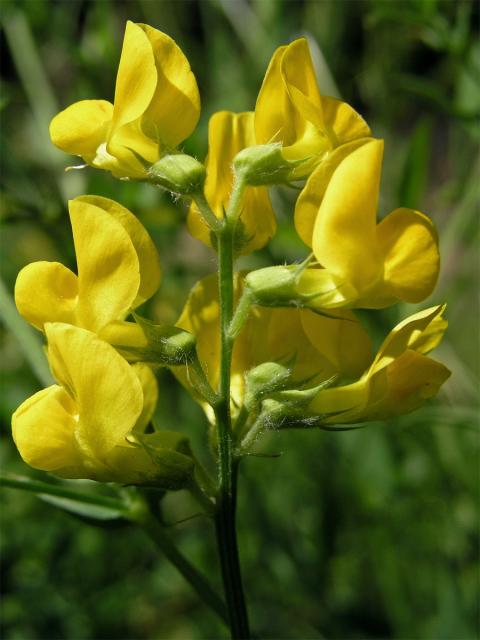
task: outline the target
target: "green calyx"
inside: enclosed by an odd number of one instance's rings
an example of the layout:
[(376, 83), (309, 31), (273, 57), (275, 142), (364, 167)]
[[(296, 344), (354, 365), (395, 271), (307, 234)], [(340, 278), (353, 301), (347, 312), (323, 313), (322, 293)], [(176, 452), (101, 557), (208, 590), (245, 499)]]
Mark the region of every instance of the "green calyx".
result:
[(291, 180), (292, 172), (303, 160), (298, 161), (289, 161), (285, 159), (282, 153), (282, 146), (278, 143), (269, 143), (245, 148), (236, 155), (233, 162), (234, 169), (237, 174), (242, 176), (246, 183), (253, 186), (270, 185), (287, 183)]
[(136, 323), (140, 328), (144, 337), (143, 344), (134, 346), (114, 345), (121, 354), (131, 362), (144, 362), (151, 365), (170, 366), (186, 365), (196, 357), (196, 338), (190, 333), (180, 328), (168, 325), (158, 325), (134, 313), (133, 314)]
[(195, 194), (202, 191), (205, 182), (206, 172), (204, 165), (191, 156), (184, 154), (173, 154), (171, 155), (166, 155), (149, 168), (148, 173), (148, 177), (150, 182), (172, 193), (183, 196)]
[(185, 488), (191, 484), (193, 479), (195, 463), (191, 455), (190, 445), (186, 436), (177, 432), (165, 430), (147, 434), (133, 433), (126, 437), (129, 444), (142, 449), (147, 453), (157, 468), (157, 472), (152, 482), (152, 486), (167, 490), (177, 490)]

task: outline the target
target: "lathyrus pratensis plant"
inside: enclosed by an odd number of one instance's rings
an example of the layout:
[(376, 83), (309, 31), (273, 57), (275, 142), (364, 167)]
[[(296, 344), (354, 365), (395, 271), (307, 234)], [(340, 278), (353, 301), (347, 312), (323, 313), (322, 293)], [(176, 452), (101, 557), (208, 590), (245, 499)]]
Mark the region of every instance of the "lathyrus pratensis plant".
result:
[[(413, 314), (392, 329), (374, 356), (369, 335), (355, 314), (357, 308), (380, 309), (399, 302), (418, 303), (431, 294), (440, 269), (436, 230), (427, 215), (403, 207), (376, 221), (384, 142), (374, 138), (366, 122), (346, 103), (320, 94), (307, 42), (302, 38), (274, 52), (253, 111), (243, 113), (219, 112), (210, 117), (208, 154), (205, 165), (178, 149), (195, 128), (200, 114), (199, 91), (186, 57), (171, 38), (148, 25), (127, 23), (113, 101), (81, 100), (55, 116), (49, 129), (54, 145), (94, 167), (108, 171), (116, 178), (143, 181), (190, 202), (187, 221), (190, 232), (218, 254), (218, 271), (194, 285), (176, 326), (158, 325), (136, 314), (134, 310), (158, 290), (161, 274), (157, 252), (150, 236), (132, 213), (116, 202), (97, 196), (79, 196), (68, 204), (77, 260), (77, 275), (59, 263), (35, 262), (19, 273), (15, 290), (16, 305), (24, 318), (45, 335), (50, 368), (57, 383), (27, 399), (12, 416), (13, 437), (22, 457), (30, 466), (66, 478), (85, 478), (116, 484), (123, 516), (146, 528), (203, 599), (229, 624), (233, 638), (250, 638), (238, 556), (235, 523), (237, 472), (242, 458), (261, 446), (261, 437), (269, 431), (287, 428), (344, 429), (412, 411), (436, 393), (450, 374), (447, 368), (427, 355), (440, 341), (446, 326), (443, 304)], [(167, 537), (147, 496), (153, 491), (191, 490), (215, 525), (226, 604)], [(168, 366), (207, 413), (210, 453), (218, 470), (214, 478), (201, 466), (186, 437), (179, 432), (154, 429), (151, 421), (158, 395), (154, 371)], [(297, 232), (308, 248), (302, 264), (274, 266), (247, 273), (234, 272), (235, 257), (263, 248), (275, 233), (275, 212), (269, 197), (269, 185), (294, 185), (299, 191), (293, 219)]]

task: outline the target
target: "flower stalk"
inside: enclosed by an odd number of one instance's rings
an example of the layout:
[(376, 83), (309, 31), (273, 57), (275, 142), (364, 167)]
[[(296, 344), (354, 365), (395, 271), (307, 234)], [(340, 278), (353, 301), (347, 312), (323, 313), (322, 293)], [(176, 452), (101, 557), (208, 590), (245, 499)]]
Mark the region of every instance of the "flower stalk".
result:
[(248, 618), (241, 576), (236, 529), (236, 504), (238, 464), (234, 456), (235, 444), (231, 421), (230, 400), (231, 363), (233, 343), (229, 330), (233, 314), (233, 233), (240, 210), (244, 184), (239, 179), (234, 187), (228, 213), (221, 232), (217, 236), (217, 242), (219, 258), (219, 286), (221, 345), (219, 399), (215, 411), (218, 433), (218, 481), (217, 508), (215, 520), (217, 540), (232, 637), (235, 640), (250, 638)]

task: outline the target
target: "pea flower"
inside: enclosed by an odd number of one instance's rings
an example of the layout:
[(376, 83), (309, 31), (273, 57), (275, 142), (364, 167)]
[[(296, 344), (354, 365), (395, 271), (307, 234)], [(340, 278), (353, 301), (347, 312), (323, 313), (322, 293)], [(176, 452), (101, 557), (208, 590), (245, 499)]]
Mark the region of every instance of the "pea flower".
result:
[(351, 384), (327, 389), (320, 391), (309, 407), (310, 412), (322, 414), (334, 414), (324, 420), (324, 424), (343, 424), (386, 419), (413, 411), (419, 407), (429, 398), (436, 394), (443, 383), (447, 380), (451, 373), (444, 365), (425, 355), (435, 348), (442, 338), (448, 323), (442, 318), (446, 305), (440, 305), (419, 312), (407, 318), (398, 324), (385, 339), (372, 363), (359, 380)]
[[(13, 438), (24, 461), (34, 468), (51, 472), (63, 478), (87, 478), (100, 481), (130, 484), (153, 483), (165, 488), (179, 488), (189, 482), (194, 467), (185, 439), (181, 434), (168, 431), (143, 434), (155, 408), (157, 391), (155, 378), (148, 367), (141, 365), (130, 366), (112, 347), (88, 330), (62, 323), (47, 323), (44, 328), (48, 341), (48, 357), (52, 371), (58, 383), (38, 392), (21, 404), (12, 417)], [(127, 438), (132, 432), (145, 446), (140, 448), (130, 443)]]
[[(68, 203), (76, 253), (78, 276), (61, 263), (43, 261), (31, 263), (22, 269), (17, 278), (15, 289), (15, 301), (20, 314), (36, 328), (43, 331), (46, 322), (63, 322), (87, 329), (98, 334), (124, 320), (128, 313), (153, 295), (158, 288), (161, 276), (158, 253), (148, 233), (135, 216), (124, 207), (112, 200), (96, 196), (80, 196)], [(133, 323), (125, 323), (134, 327)]]
[[(228, 205), (235, 175), (232, 170), (232, 161), (239, 151), (255, 144), (254, 119), (254, 112), (237, 113), (222, 111), (214, 114), (209, 120), (208, 151), (206, 162), (207, 175), (205, 185), (205, 196), (212, 210), (218, 218), (223, 218), (224, 212)], [(240, 218), (240, 234), (237, 238), (237, 252), (247, 254), (264, 246), (274, 234), (276, 229), (275, 218), (266, 187), (251, 187), (246, 188)], [(188, 227), (191, 234), (208, 245), (212, 244), (210, 229), (201, 216), (196, 204), (192, 203), (189, 210)]]
[(198, 121), (200, 110), (200, 101), (197, 83), (186, 58), (176, 43), (167, 35), (145, 24), (138, 24), (128, 21), (126, 27), (116, 82), (114, 104), (104, 100), (82, 100), (73, 104), (55, 116), (50, 125), (50, 133), (53, 144), (68, 153), (82, 157), (88, 165), (109, 171), (117, 178), (146, 179), (148, 167), (156, 162), (163, 155), (173, 150), (192, 133)]
[[(359, 376), (370, 363), (371, 343), (367, 334), (351, 311), (342, 309), (336, 318), (319, 315), (308, 309), (261, 308), (256, 306), (252, 311), (244, 327), (235, 342), (232, 359), (232, 410), (235, 415), (245, 398), (245, 372), (264, 362), (285, 362), (290, 370), (289, 377), (293, 385), (303, 386), (307, 380), (312, 385), (339, 375), (350, 377)], [(176, 325), (196, 335), (198, 354), (213, 388), (217, 386), (219, 379), (220, 348), (219, 329), (220, 315), (216, 274), (205, 278), (194, 286)], [(238, 301), (243, 289), (243, 280), (238, 274), (235, 281), (235, 296)], [(183, 369), (176, 372), (177, 377), (191, 390), (187, 371)], [(204, 405), (208, 416), (212, 415), (210, 409)]]
[(383, 149), (383, 141), (371, 140), (345, 157), (327, 181), (321, 166), (313, 172), (298, 199), (295, 212), (295, 223), (297, 231), (306, 244), (312, 247), (318, 266), (304, 271), (299, 282), (299, 290), (304, 294), (318, 294), (311, 303), (322, 308), (345, 306), (371, 308), (380, 308), (402, 301), (413, 303), (420, 302), (432, 292), (438, 277), (440, 260), (437, 235), (433, 224), (429, 218), (420, 212), (406, 208), (397, 208), (377, 224), (376, 220)]
[(320, 161), (327, 160), (330, 171), (338, 162), (340, 158), (364, 143), (372, 135), (369, 127), (360, 115), (345, 102), (331, 97), (322, 96), (319, 89), (307, 40), (301, 37), (287, 46), (278, 47), (272, 57), (256, 102), (255, 111), (255, 135), (257, 144), (281, 142), (284, 159), (291, 161), (304, 160), (293, 172), (292, 178), (302, 178), (307, 176)]

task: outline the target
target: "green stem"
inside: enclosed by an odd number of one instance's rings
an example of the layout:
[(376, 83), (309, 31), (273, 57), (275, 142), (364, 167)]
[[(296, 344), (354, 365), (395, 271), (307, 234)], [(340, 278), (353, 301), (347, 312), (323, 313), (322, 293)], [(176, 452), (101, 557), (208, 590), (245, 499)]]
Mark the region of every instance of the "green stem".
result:
[(247, 451), (257, 440), (265, 428), (265, 416), (262, 414), (260, 414), (245, 436), (241, 441), (239, 449), (242, 453)]
[(222, 227), (222, 220), (216, 217), (215, 213), (212, 210), (203, 192), (199, 192), (192, 195), (192, 198), (196, 205), (200, 213), (204, 220), (211, 230), (218, 234), (221, 231)]
[(243, 327), (249, 315), (252, 304), (252, 295), (247, 288), (243, 292), (229, 326), (229, 336), (232, 341), (236, 339)]
[(195, 352), (193, 359), (188, 363), (190, 378), (192, 385), (205, 400), (213, 407), (218, 403), (218, 396), (212, 388), (208, 380), (204, 370), (198, 358), (198, 356)]
[(232, 637), (235, 640), (250, 638), (247, 612), (241, 576), (235, 520), (236, 512), (237, 477), (237, 463), (234, 457), (235, 442), (232, 429), (230, 409), (230, 392), (231, 364), (233, 341), (229, 333), (233, 312), (234, 289), (233, 276), (233, 241), (235, 224), (239, 216), (244, 185), (240, 178), (235, 184), (226, 219), (222, 231), (217, 234), (219, 261), (219, 294), (221, 322), (221, 348), (219, 394), (219, 401), (215, 409), (218, 433), (218, 475), (219, 487), (217, 499), (217, 508), (215, 520), (217, 540)]
[(166, 557), (176, 568), (194, 589), (205, 604), (211, 608), (224, 622), (228, 624), (228, 614), (224, 603), (213, 589), (207, 580), (185, 557), (177, 548), (166, 533), (164, 529), (157, 521), (148, 510), (141, 509), (136, 515), (132, 516), (132, 521), (137, 522), (143, 529)]

